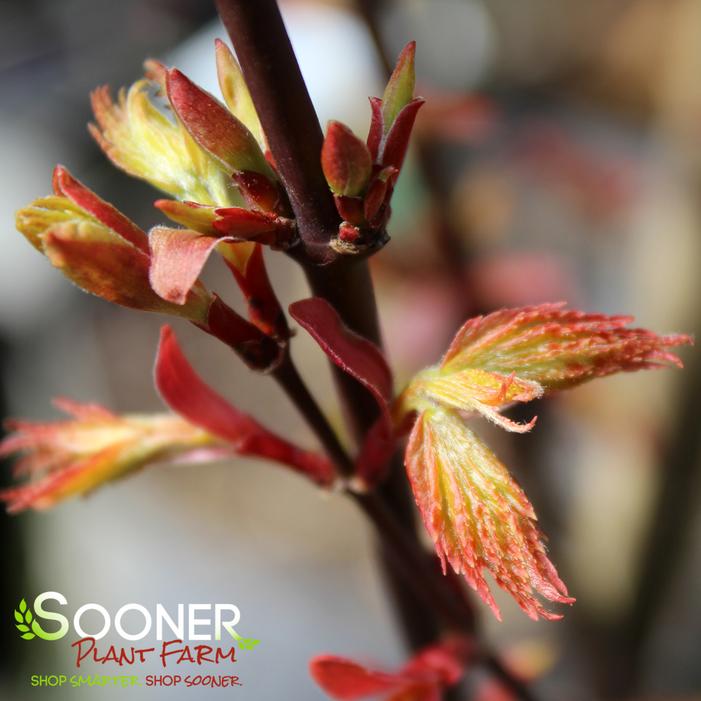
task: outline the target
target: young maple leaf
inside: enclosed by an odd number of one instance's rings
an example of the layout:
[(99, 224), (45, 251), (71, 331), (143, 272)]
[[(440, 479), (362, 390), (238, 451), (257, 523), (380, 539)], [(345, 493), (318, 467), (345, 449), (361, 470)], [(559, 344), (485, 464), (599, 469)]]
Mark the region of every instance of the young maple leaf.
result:
[(174, 414), (136, 415), (117, 415), (98, 405), (79, 403), (59, 398), (54, 404), (73, 418), (67, 420), (44, 423), (17, 421), (7, 422), (12, 433), (0, 443), (0, 455), (25, 453), (15, 466), (15, 474), (30, 476), (30, 482), (0, 491), (0, 500), (7, 503), (8, 512), (14, 513), (28, 508), (45, 509), (70, 496), (89, 493), (105, 482), (119, 478), (155, 462), (172, 461), (179, 458), (196, 460), (207, 459), (226, 451), (223, 443), (218, 438)]
[(398, 672), (387, 672), (362, 665), (352, 660), (330, 655), (316, 656), (310, 663), (310, 671), (313, 678), (330, 697), (341, 701), (352, 701), (367, 698), (381, 698), (387, 701), (438, 701), (445, 690), (455, 686), (462, 678), (471, 660), (473, 647), (467, 639), (460, 637), (453, 637), (419, 651)]
[(486, 569), (500, 587), (508, 591), (531, 618), (561, 618), (545, 608), (538, 597), (557, 603), (573, 602), (546, 553), (531, 504), (503, 464), (465, 424), (465, 416), (476, 412), (510, 431), (524, 432), (532, 428), (536, 420), (520, 425), (501, 415), (500, 410), (515, 402), (529, 402), (548, 391), (568, 388), (589, 380), (618, 372), (682, 365), (680, 359), (668, 349), (693, 342), (686, 334), (659, 336), (645, 329), (627, 328), (631, 318), (567, 310), (557, 303), (516, 309), (507, 309), (471, 319), (459, 330), (440, 364), (418, 373), (395, 403), (395, 423), (399, 426), (410, 412), (418, 413), (406, 449), (405, 464), (419, 510), (445, 569), (448, 563), (468, 581), (499, 618), (499, 610), (483, 575)]
[(251, 456), (280, 463), (307, 477), (320, 486), (329, 487), (335, 479), (334, 468), (325, 456), (300, 448), (269, 430), (252, 417), (240, 411), (204, 383), (185, 358), (170, 327), (165, 326), (162, 331), (155, 371), (156, 386), (165, 402), (174, 413), (146, 415), (118, 415), (98, 405), (79, 403), (65, 399), (55, 400), (57, 407), (72, 417), (67, 420), (42, 423), (10, 420), (7, 425), (11, 432), (0, 444), (0, 457), (18, 453), (24, 454), (16, 464), (15, 474), (31, 478), (26, 483), (0, 491), (0, 501), (6, 502), (9, 513), (29, 508), (44, 509), (72, 496), (87, 494), (107, 482), (123, 477), (151, 464), (186, 460), (196, 462), (237, 455)]

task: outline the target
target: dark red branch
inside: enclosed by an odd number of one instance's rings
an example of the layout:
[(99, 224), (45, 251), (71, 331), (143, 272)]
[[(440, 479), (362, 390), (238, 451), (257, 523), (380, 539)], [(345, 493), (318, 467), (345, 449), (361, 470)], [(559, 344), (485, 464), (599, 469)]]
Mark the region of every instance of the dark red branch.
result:
[(327, 184), (320, 167), (320, 156), (323, 140), (322, 132), (275, 0), (216, 0), (217, 9), (233, 43), (277, 168), (288, 194), (308, 256), (316, 263), (323, 262), (334, 256), (326, 244), (336, 234), (340, 220)]
[[(216, 0), (217, 7), (233, 43), (269, 144), (271, 153), (289, 197), (304, 250), (294, 255), (304, 268), (314, 295), (326, 299), (336, 310), (349, 328), (380, 346), (381, 342), (372, 282), (366, 262), (334, 253), (327, 245), (338, 229), (339, 218), (321, 168), (322, 133), (275, 0)], [(432, 643), (439, 631), (437, 612), (449, 626), (469, 631), (473, 629), (472, 613), (449, 579), (441, 576), (421, 547), (415, 530), (415, 510), (401, 461), (396, 459), (391, 477), (378, 496), (358, 496), (355, 500), (376, 525), (388, 576), (408, 636), (414, 647)], [(371, 394), (355, 380), (338, 370), (335, 377), (349, 426), (359, 444), (377, 416), (378, 408)]]

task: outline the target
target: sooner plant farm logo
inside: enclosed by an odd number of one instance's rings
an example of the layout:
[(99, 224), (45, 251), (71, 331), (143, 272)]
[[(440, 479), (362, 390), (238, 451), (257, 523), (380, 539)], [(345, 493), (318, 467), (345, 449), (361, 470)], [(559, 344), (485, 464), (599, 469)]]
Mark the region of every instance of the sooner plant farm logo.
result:
[[(69, 605), (62, 593), (50, 591), (38, 595), (30, 606), (23, 597), (14, 611), (14, 624), (23, 640), (37, 639), (57, 641), (73, 633), (76, 639), (70, 645), (75, 651), (75, 665), (78, 670), (87, 662), (99, 665), (111, 664), (120, 667), (131, 667), (155, 659), (163, 669), (188, 663), (199, 667), (206, 665), (231, 665), (237, 661), (237, 651), (254, 649), (261, 641), (240, 635), (235, 628), (242, 617), (238, 607), (229, 603), (181, 603), (169, 608), (158, 602), (152, 609), (137, 603), (127, 603), (112, 613), (99, 603), (87, 603), (78, 607), (70, 618), (59, 610)], [(237, 675), (191, 675), (171, 674), (139, 676), (79, 675), (52, 674), (48, 675), (31, 675), (32, 686), (94, 685), (141, 686), (236, 686), (241, 684)], [(122, 640), (139, 645), (103, 645), (99, 642), (109, 634), (117, 634)], [(147, 646), (143, 641), (155, 639), (160, 645)]]
[(38, 636), (44, 639), (51, 639), (51, 636), (44, 632), (34, 618), (32, 611), (27, 605), (26, 600), (23, 598), (20, 602), (18, 609), (15, 609), (14, 614), (16, 622), (16, 627), (20, 632), (22, 638), (28, 640)]

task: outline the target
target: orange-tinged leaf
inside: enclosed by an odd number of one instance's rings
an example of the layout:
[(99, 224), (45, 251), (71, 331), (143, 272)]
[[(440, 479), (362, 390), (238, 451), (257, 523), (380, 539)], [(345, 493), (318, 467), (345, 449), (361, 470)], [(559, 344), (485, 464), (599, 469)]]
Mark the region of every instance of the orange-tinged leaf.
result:
[(44, 252), (49, 261), (80, 288), (110, 302), (141, 310), (178, 315), (198, 322), (205, 318), (210, 301), (208, 294), (201, 290), (199, 294), (189, 296), (182, 305), (169, 303), (155, 293), (149, 283), (149, 259), (144, 253), (114, 235), (107, 229), (91, 222), (84, 222), (79, 224), (69, 223), (54, 226), (43, 237)]
[(484, 576), (485, 569), (491, 574), (498, 585), (511, 594), (522, 609), (532, 618), (556, 619), (562, 617), (547, 610), (537, 596), (559, 603), (573, 603), (546, 553), (531, 504), (506, 468), (452, 410), (426, 409), (418, 417), (407, 445), (405, 463), (413, 492), (424, 522), (445, 568), (449, 564), (466, 579), (500, 619), (500, 613)]
[(151, 100), (149, 93), (149, 80), (139, 80), (126, 91), (122, 88), (114, 102), (106, 85), (98, 88), (90, 95), (96, 123), (89, 125), (89, 131), (105, 153), (115, 165), (134, 177), (142, 178), (155, 187), (179, 199), (196, 201), (203, 204), (224, 206), (238, 204), (238, 196), (231, 182), (230, 175), (218, 160), (198, 146), (181, 123), (166, 116)]
[(41, 423), (15, 421), (8, 424), (11, 433), (0, 444), (0, 456), (24, 453), (15, 474), (29, 475), (30, 479), (27, 483), (1, 491), (0, 500), (5, 501), (9, 512), (17, 512), (28, 508), (45, 509), (70, 496), (87, 494), (106, 482), (122, 477), (153, 463), (187, 458), (193, 461), (206, 460), (227, 452), (226, 448), (218, 438), (174, 414), (132, 415), (119, 416), (97, 405), (85, 405), (69, 400), (56, 400), (57, 407), (73, 417), (67, 420)]
[(55, 194), (67, 198), (106, 227), (114, 231), (127, 241), (144, 252), (148, 252), (148, 243), (147, 238), (143, 230), (137, 226), (127, 217), (109, 203), (103, 200), (69, 173), (67, 169), (59, 165), (54, 169), (53, 182)]
[(178, 304), (172, 304), (158, 296), (149, 284), (150, 259), (146, 234), (125, 216), (73, 177), (60, 165), (54, 171), (55, 195), (39, 199), (17, 213), (17, 229), (67, 277), (82, 289), (111, 302), (137, 309), (178, 315), (199, 323), (206, 318), (211, 298), (208, 292), (202, 287), (187, 293)]
[(161, 199), (154, 201), (154, 206), (157, 208), (171, 220), (189, 229), (192, 229), (201, 233), (211, 235), (218, 235), (214, 225), (216, 207), (211, 205), (203, 205), (195, 202)]
[(633, 317), (614, 316), (563, 309), (564, 304), (546, 304), (537, 306), (503, 310), (469, 320), (459, 331), (439, 367), (446, 373), (468, 368), (478, 368), (507, 375), (513, 373), (520, 379), (538, 382), (547, 390), (567, 388), (588, 380), (618, 372), (674, 366), (681, 367), (681, 361), (669, 348), (691, 343), (692, 339), (685, 334), (659, 335), (645, 329), (627, 328)]
[(535, 382), (518, 378), (513, 372), (509, 376), (475, 368), (468, 368), (454, 372), (446, 372), (438, 368), (430, 368), (416, 375), (398, 403), (405, 410), (427, 408), (442, 406), (465, 412), (478, 412), (486, 418), (509, 431), (528, 432), (535, 423), (535, 418), (527, 424), (518, 424), (503, 416), (498, 410), (515, 402), (527, 402), (542, 397), (543, 387)]

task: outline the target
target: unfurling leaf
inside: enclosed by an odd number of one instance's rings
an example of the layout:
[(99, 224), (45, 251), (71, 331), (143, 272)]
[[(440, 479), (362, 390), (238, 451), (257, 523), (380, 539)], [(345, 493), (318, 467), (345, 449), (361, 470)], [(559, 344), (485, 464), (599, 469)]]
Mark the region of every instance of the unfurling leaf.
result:
[(182, 73), (176, 69), (168, 71), (167, 82), (168, 97), (176, 113), (194, 140), (204, 149), (220, 161), (230, 172), (250, 170), (274, 177), (254, 136), (237, 118), (211, 95), (197, 86)]
[(217, 38), (215, 44), (217, 71), (220, 89), (226, 104), (233, 115), (248, 128), (262, 148), (264, 144), (264, 134), (249, 91), (242, 74), (239, 64), (226, 44)]
[(310, 673), (322, 689), (333, 698), (342, 701), (351, 701), (380, 696), (387, 701), (436, 701), (442, 697), (442, 692), (459, 682), (471, 660), (473, 647), (467, 639), (460, 637), (451, 637), (440, 643), (422, 649), (397, 672), (387, 672), (362, 665), (350, 659), (329, 655), (319, 655), (310, 661)]
[(667, 349), (691, 343), (692, 339), (686, 334), (659, 335), (644, 329), (626, 327), (633, 319), (628, 316), (610, 316), (565, 309), (562, 303), (502, 310), (470, 320), (458, 331), (439, 367), (446, 373), (469, 367), (508, 375), (513, 373), (520, 379), (539, 383), (547, 390), (568, 388), (589, 380), (619, 372), (626, 372), (672, 366), (681, 367), (680, 359)]
[(402, 51), (384, 92), (382, 103), (383, 126), (385, 134), (389, 132), (398, 115), (413, 98), (415, 83), (415, 58), (416, 42), (411, 40)]
[(546, 555), (530, 503), (499, 460), (465, 425), (465, 414), (478, 413), (510, 431), (529, 431), (536, 421), (518, 425), (499, 412), (515, 402), (529, 402), (547, 391), (571, 387), (588, 380), (617, 372), (682, 365), (680, 359), (668, 349), (691, 342), (690, 337), (680, 334), (659, 336), (647, 330), (626, 328), (631, 318), (564, 310), (561, 303), (503, 310), (469, 320), (457, 334), (440, 364), (418, 373), (393, 405), (395, 424), (404, 426), (413, 412), (419, 413), (405, 453), (405, 465), (426, 527), (445, 566), (449, 562), (499, 615), (483, 573), (489, 571), (498, 585), (508, 591), (530, 617), (558, 618), (542, 606), (537, 595), (554, 602), (571, 603), (565, 588)]
[(192, 290), (180, 304), (172, 304), (164, 300), (153, 291), (149, 283), (149, 268), (148, 241), (145, 233), (113, 207), (72, 177), (65, 169), (59, 166), (54, 173), (55, 195), (39, 199), (17, 213), (16, 223), (19, 231), (67, 277), (82, 289), (113, 303), (142, 310), (178, 315), (200, 323), (206, 318), (211, 298), (202, 286)]
[(464, 575), (469, 583), (500, 619), (500, 614), (483, 574), (484, 569), (490, 572), (498, 585), (510, 593), (522, 609), (532, 618), (556, 619), (562, 617), (545, 609), (536, 595), (558, 603), (573, 603), (549, 559), (535, 523), (536, 518), (528, 499), (503, 465), (453, 411), (436, 409), (422, 411), (412, 431), (407, 448), (405, 462), (411, 485), (425, 525), (433, 540), (444, 567), (449, 563), (457, 573)]
[[(25, 454), (16, 465), (16, 473), (29, 475), (31, 479), (25, 484), (0, 491), (0, 500), (6, 502), (8, 511), (14, 513), (28, 508), (44, 509), (72, 496), (86, 494), (105, 483), (122, 477), (156, 462), (167, 462), (186, 457), (193, 461), (210, 459), (228, 451), (219, 439), (178, 416), (170, 414), (118, 416), (101, 407), (81, 404), (63, 399), (55, 401), (58, 407), (72, 417), (67, 420), (43, 423), (13, 421), (9, 423), (10, 433), (0, 444), (0, 455)], [(28, 610), (24, 621), (31, 623), (31, 616)]]
[(328, 126), (327, 133), (323, 144), (321, 158), (323, 171), (327, 181), (333, 192), (339, 195), (353, 197), (362, 193), (370, 178), (372, 167), (372, 161), (370, 153), (366, 145), (347, 127), (339, 122), (331, 121)]
[(217, 208), (212, 205), (203, 205), (195, 202), (160, 199), (154, 202), (154, 206), (157, 208), (171, 220), (189, 229), (192, 229), (200, 233), (214, 236), (218, 233), (214, 227), (214, 221), (216, 217), (215, 212)]
[(107, 85), (96, 89), (91, 96), (96, 123), (88, 125), (90, 132), (105, 153), (115, 165), (131, 175), (145, 180), (155, 187), (179, 199), (196, 201), (200, 203), (223, 206), (237, 204), (237, 198), (228, 173), (221, 163), (198, 145), (179, 121), (174, 121), (164, 114), (150, 101), (148, 80), (140, 80), (131, 86), (128, 91), (120, 90), (117, 101), (113, 102)]

